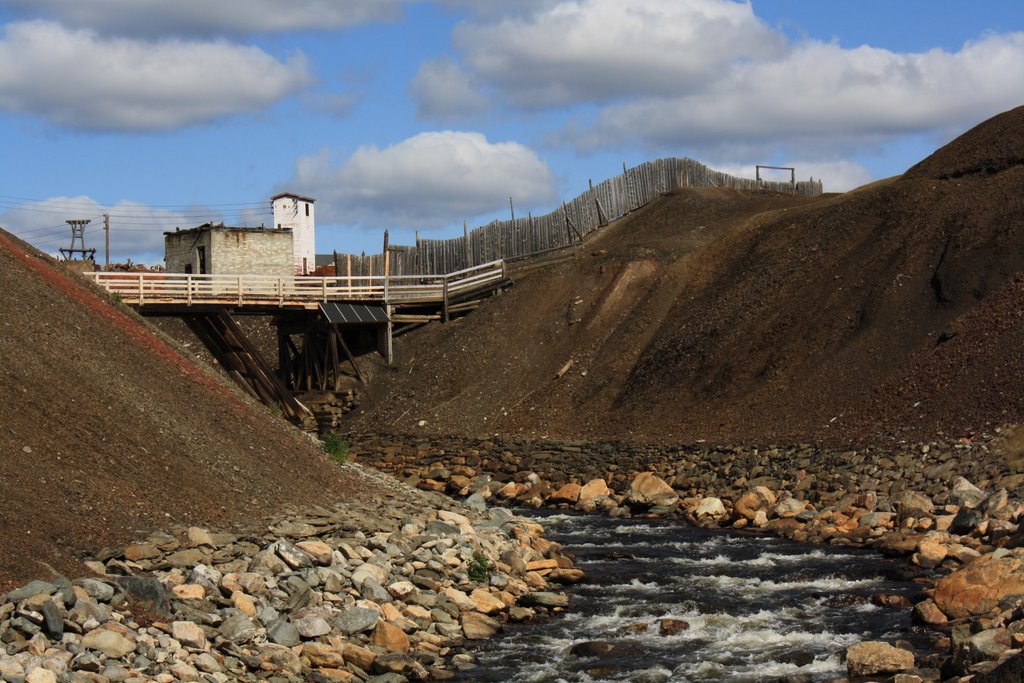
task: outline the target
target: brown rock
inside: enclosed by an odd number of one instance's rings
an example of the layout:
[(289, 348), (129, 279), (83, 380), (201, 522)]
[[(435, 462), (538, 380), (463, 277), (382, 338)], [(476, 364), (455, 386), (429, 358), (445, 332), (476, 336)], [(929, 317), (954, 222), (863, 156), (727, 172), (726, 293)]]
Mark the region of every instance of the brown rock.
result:
[(579, 500), (582, 487), (577, 483), (571, 482), (563, 486), (551, 494), (547, 501), (552, 504), (566, 504), (573, 505)]
[(666, 636), (675, 635), (688, 629), (689, 629), (689, 623), (682, 620), (670, 618), (663, 618), (658, 621), (659, 629), (659, 635)]
[(910, 652), (879, 641), (868, 641), (851, 646), (846, 653), (847, 668), (851, 676), (871, 676), (877, 674), (894, 674), (912, 669), (915, 664), (914, 655)]
[(478, 612), (468, 612), (463, 614), (461, 618), (463, 631), (466, 638), (470, 640), (476, 640), (485, 639), (493, 636), (501, 630), (501, 623), (491, 617), (482, 614)]
[(631, 504), (642, 506), (668, 506), (675, 505), (679, 500), (674, 490), (664, 481), (651, 472), (644, 472), (637, 475), (631, 483), (628, 499)]
[(581, 487), (579, 498), (580, 502), (591, 500), (600, 497), (610, 497), (612, 493), (604, 479), (593, 479)]
[(140, 543), (127, 546), (124, 551), (124, 558), (129, 561), (136, 561), (155, 558), (160, 555), (160, 551), (155, 545), (148, 543)]
[(337, 648), (330, 644), (318, 642), (308, 642), (303, 646), (302, 655), (308, 658), (312, 666), (319, 667), (339, 668), (344, 666), (345, 662), (343, 655)]
[(965, 567), (943, 578), (936, 584), (934, 600), (939, 609), (950, 618), (957, 619), (988, 614), (998, 607), (1005, 600), (1016, 597), (1024, 596), (1024, 559), (1012, 556), (996, 557), (992, 555), (984, 555)]
[(774, 493), (766, 487), (762, 486), (758, 486), (749, 490), (736, 499), (734, 506), (734, 513), (750, 521), (754, 521), (758, 512), (762, 512), (766, 514), (776, 504), (777, 499)]
[(371, 639), (372, 643), (383, 648), (389, 652), (400, 653), (407, 653), (411, 648), (411, 644), (408, 637), (402, 629), (386, 621), (379, 621), (372, 634)]
[(350, 642), (345, 642), (342, 646), (342, 651), (345, 661), (354, 665), (365, 671), (370, 671), (376, 657), (376, 653), (369, 649)]

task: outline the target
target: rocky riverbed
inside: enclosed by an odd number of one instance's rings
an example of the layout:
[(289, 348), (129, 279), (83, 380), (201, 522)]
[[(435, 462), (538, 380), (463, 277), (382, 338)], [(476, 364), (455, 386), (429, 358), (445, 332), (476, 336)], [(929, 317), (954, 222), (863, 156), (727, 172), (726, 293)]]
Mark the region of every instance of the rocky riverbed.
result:
[(194, 527), (149, 534), (127, 547), (104, 549), (86, 564), (96, 575), (72, 580), (59, 576), (33, 582), (7, 594), (0, 605), (0, 680), (12, 683), (126, 683), (188, 681), (370, 681), (443, 680), (474, 661), (465, 644), (494, 635), (508, 620), (530, 620), (567, 607), (568, 597), (558, 588), (583, 578), (556, 544), (544, 540), (540, 526), (500, 508), (473, 511), (443, 496), (384, 482), (390, 491), (373, 510), (342, 502), (333, 508), (294, 509), (262, 526), (222, 534)]
[(911, 682), (929, 680), (1018, 681), (1024, 668), (1024, 536), (1019, 527), (1024, 479), (1015, 457), (989, 442), (897, 444), (888, 449), (829, 451), (806, 446), (783, 448), (721, 448), (702, 445), (666, 447), (606, 442), (594, 443), (360, 435), (353, 438), (355, 456), (421, 489), (463, 497), (470, 506), (482, 509), (488, 504), (570, 508), (622, 517), (641, 515), (683, 518), (698, 526), (761, 530), (794, 540), (871, 547), (890, 556), (903, 556), (920, 571), (919, 581), (930, 585), (916, 604), (907, 604), (917, 622), (935, 628), (937, 656), (924, 667), (897, 644), (877, 642), (859, 644), (846, 653), (850, 676)]

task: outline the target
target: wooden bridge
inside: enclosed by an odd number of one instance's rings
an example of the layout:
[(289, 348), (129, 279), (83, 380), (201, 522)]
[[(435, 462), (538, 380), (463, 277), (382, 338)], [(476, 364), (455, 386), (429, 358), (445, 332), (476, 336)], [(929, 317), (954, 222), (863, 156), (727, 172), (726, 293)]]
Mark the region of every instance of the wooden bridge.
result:
[[(231, 377), (256, 399), (280, 409), (285, 416), (308, 428), (313, 422), (313, 412), (295, 396), (315, 392), (338, 392), (344, 382), (342, 366), (348, 360), (358, 381), (363, 378), (349, 344), (355, 342), (372, 347), (373, 340), (388, 364), (392, 364), (392, 343), (396, 324), (413, 326), (436, 320), (444, 321), (477, 307), (483, 299), (511, 285), (504, 261), (495, 261), (444, 275), (344, 276), (340, 277), (188, 274), (161, 272), (90, 272), (84, 275), (144, 315), (180, 316)], [(278, 337), (278, 367), (275, 372), (231, 316), (235, 314), (272, 314)]]
[(271, 312), (284, 309), (316, 310), (323, 302), (354, 302), (387, 306), (394, 309), (438, 307), (440, 316), (454, 307), (465, 307), (479, 295), (486, 295), (508, 281), (504, 262), (499, 260), (443, 275), (337, 276), (339, 277), (197, 274), (154, 272), (94, 272), (85, 275), (126, 303), (148, 313), (161, 309), (224, 308), (249, 312)]

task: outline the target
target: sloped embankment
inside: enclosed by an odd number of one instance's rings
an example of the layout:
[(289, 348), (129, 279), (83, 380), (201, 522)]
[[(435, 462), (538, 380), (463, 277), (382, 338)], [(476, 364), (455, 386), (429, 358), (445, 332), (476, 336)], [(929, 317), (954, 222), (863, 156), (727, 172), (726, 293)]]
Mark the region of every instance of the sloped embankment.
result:
[(139, 533), (185, 523), (221, 527), (278, 512), (290, 503), (328, 503), (342, 496), (372, 496), (375, 488), (329, 464), (315, 444), (169, 345), (130, 311), (119, 308), (30, 247), (0, 231), (0, 330), (0, 523), (0, 592), (12, 582), (49, 574), (42, 561), (74, 576), (83, 552), (132, 541)]
[(1024, 110), (1005, 112), (946, 146), (904, 175), (842, 195), (812, 200), (727, 190), (680, 190), (616, 223), (586, 245), (574, 261), (522, 277), (509, 295), (493, 301), (462, 322), (420, 330), (399, 344), (400, 365), (373, 394), (356, 426), (478, 434), (506, 432), (567, 438), (596, 437), (671, 441), (703, 439), (733, 443), (814, 441), (839, 444), (893, 437), (963, 436), (1001, 422), (1024, 420), (1024, 395), (1012, 389), (1024, 374), (1024, 328), (1018, 303), (1024, 268), (1024, 165)]

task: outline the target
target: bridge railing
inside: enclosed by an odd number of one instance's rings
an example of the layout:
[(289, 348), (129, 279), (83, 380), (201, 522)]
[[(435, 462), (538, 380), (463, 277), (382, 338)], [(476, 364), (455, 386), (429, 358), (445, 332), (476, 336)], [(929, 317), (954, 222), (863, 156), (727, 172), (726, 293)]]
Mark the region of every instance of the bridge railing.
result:
[(126, 303), (133, 305), (217, 305), (297, 307), (314, 307), (318, 302), (337, 301), (378, 301), (382, 303), (422, 303), (441, 302), (497, 283), (505, 278), (504, 261), (498, 260), (445, 275), (365, 276), (324, 277), (229, 274), (194, 274), (159, 272), (105, 272), (85, 273), (90, 278)]

